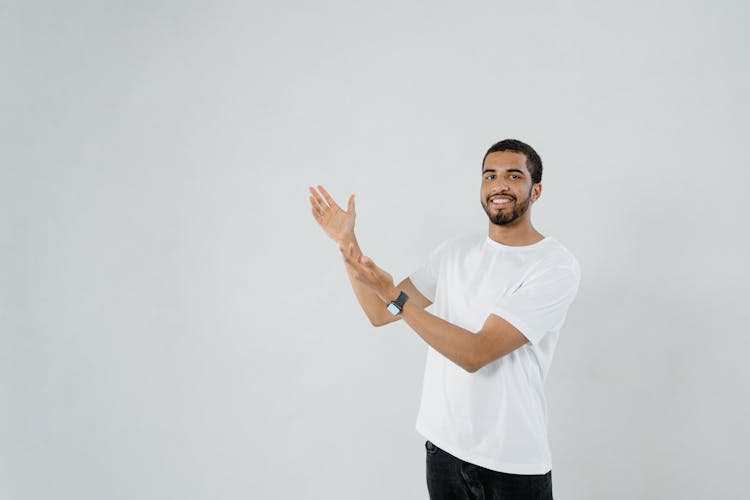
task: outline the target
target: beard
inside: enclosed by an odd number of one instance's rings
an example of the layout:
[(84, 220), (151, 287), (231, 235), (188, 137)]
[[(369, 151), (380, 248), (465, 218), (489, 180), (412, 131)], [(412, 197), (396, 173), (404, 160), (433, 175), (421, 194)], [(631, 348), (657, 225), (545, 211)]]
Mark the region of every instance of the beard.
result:
[(511, 223), (523, 215), (528, 209), (531, 203), (531, 194), (533, 189), (533, 185), (532, 188), (524, 199), (520, 201), (514, 197), (512, 211), (508, 211), (507, 207), (499, 210), (492, 207), (490, 202), (482, 201), (482, 205), (488, 217), (493, 224), (498, 225), (506, 225)]

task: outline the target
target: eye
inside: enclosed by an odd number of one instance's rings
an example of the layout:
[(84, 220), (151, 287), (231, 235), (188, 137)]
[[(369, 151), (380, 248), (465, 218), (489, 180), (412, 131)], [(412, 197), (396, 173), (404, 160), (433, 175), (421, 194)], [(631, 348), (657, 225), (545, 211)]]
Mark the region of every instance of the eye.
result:
[(520, 176), (515, 174), (513, 174), (509, 176), (511, 177), (509, 178), (514, 179), (520, 179)]
[(485, 176), (486, 177), (484, 178), (489, 180), (492, 176), (493, 179), (495, 176), (494, 174), (487, 174), (489, 175)]

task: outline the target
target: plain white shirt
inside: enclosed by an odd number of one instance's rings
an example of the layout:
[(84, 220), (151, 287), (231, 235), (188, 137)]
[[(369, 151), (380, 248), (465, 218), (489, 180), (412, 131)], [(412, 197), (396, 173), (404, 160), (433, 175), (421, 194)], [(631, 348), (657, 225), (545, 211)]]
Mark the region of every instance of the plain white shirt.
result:
[(551, 470), (551, 457), (547, 435), (547, 412), (543, 386), (567, 311), (576, 295), (580, 281), (580, 269), (577, 259), (560, 243), (551, 236), (529, 246), (509, 246), (494, 241), (484, 233), (456, 238), (443, 242), (429, 254), (422, 266), (409, 276), (415, 287), (434, 303), (427, 309), (444, 320), (475, 333), (479, 331), (490, 314), (502, 317), (522, 332), (529, 342), (520, 348), (486, 365), (474, 373), (469, 373), (429, 346), (424, 376), (422, 396), (416, 425), (417, 431), (440, 448), (463, 460), (492, 470), (517, 474), (544, 474)]

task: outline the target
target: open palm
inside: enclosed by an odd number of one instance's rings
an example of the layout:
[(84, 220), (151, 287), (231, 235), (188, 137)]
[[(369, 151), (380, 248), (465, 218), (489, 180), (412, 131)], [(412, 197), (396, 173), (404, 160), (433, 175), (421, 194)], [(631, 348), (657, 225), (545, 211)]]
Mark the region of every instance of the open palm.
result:
[(338, 243), (341, 243), (347, 237), (352, 235), (354, 231), (356, 214), (354, 204), (354, 195), (352, 194), (349, 199), (347, 211), (342, 210), (321, 185), (318, 185), (319, 194), (314, 188), (309, 187), (311, 208), (312, 214), (318, 223), (328, 236)]

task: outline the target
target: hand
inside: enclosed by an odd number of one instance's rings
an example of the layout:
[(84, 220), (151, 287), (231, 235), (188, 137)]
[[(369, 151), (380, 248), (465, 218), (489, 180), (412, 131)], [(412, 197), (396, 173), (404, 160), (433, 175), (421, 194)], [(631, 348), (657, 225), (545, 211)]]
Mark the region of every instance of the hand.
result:
[(391, 275), (376, 265), (369, 257), (362, 255), (355, 257), (353, 243), (350, 243), (345, 246), (339, 246), (347, 265), (351, 266), (354, 278), (361, 282), (373, 290), (378, 296), (382, 300), (387, 304), (398, 297), (398, 291), (395, 287), (393, 279)]
[(330, 196), (322, 186), (317, 185), (323, 197), (310, 186), (309, 189), (311, 194), (310, 199), (313, 216), (329, 237), (340, 244), (354, 235), (355, 218), (354, 195), (351, 195), (348, 202), (348, 211), (343, 211)]

